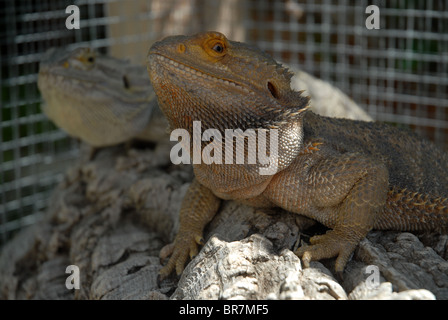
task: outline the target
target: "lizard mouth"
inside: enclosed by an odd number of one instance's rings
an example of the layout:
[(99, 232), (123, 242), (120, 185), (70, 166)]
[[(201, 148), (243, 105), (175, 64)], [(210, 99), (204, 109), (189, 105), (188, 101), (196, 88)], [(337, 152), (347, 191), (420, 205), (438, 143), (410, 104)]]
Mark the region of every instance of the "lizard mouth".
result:
[(77, 88), (81, 86), (85, 87), (90, 90), (93, 87), (101, 87), (102, 83), (101, 79), (89, 77), (84, 76), (73, 71), (70, 73), (64, 70), (61, 71), (57, 70), (53, 70), (51, 71), (46, 68), (40, 68), (38, 75), (38, 82), (41, 86), (52, 87), (55, 83), (59, 84), (61, 88), (63, 87), (69, 90)]
[(197, 81), (206, 80), (206, 82), (212, 82), (217, 84), (221, 84), (225, 86), (230, 86), (234, 88), (239, 89), (247, 93), (254, 93), (243, 85), (233, 80), (226, 79), (211, 75), (205, 72), (189, 66), (181, 62), (175, 60), (159, 53), (151, 53), (149, 56), (150, 64), (155, 67), (162, 65), (164, 68), (169, 69), (174, 72), (180, 75), (187, 77), (193, 81)]

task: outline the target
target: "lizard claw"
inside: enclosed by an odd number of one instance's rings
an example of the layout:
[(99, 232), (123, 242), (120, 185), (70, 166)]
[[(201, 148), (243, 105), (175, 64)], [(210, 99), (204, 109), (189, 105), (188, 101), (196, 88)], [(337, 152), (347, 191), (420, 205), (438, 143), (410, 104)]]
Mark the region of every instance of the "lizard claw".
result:
[(175, 270), (178, 276), (183, 272), (185, 265), (189, 258), (192, 259), (198, 254), (198, 245), (202, 245), (204, 242), (204, 240), (200, 234), (193, 234), (190, 232), (179, 232), (174, 242), (167, 245), (162, 248), (159, 255), (162, 263), (169, 255), (170, 257), (168, 263), (159, 271), (158, 282), (162, 281), (165, 279)]
[(315, 236), (310, 239), (311, 245), (298, 248), (295, 254), (302, 258), (303, 263), (306, 268), (310, 266), (310, 262), (312, 261), (336, 257), (335, 272), (342, 274), (343, 271), (351, 255), (357, 246), (357, 242), (352, 239), (347, 239), (333, 230), (330, 230), (324, 235)]
[(163, 264), (168, 257), (171, 256), (174, 250), (174, 242), (166, 245), (161, 249), (159, 254), (160, 262)]

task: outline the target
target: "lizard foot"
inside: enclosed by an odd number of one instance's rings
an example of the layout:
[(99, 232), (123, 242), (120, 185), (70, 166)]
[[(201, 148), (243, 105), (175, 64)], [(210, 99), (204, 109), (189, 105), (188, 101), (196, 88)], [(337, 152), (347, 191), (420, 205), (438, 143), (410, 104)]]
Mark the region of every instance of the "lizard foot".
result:
[(168, 257), (170, 256), (168, 263), (159, 271), (159, 275), (158, 280), (161, 281), (165, 279), (175, 270), (177, 275), (180, 275), (183, 271), (188, 258), (193, 259), (198, 253), (198, 245), (203, 245), (204, 241), (201, 234), (197, 234), (190, 232), (179, 232), (174, 242), (163, 247), (160, 252), (159, 256), (162, 262)]
[(351, 255), (355, 249), (358, 243), (352, 239), (345, 237), (341, 234), (334, 231), (335, 230), (331, 230), (326, 233), (327, 234), (314, 236), (310, 240), (311, 245), (298, 248), (295, 253), (298, 256), (302, 258), (302, 261), (305, 267), (309, 267), (311, 261), (337, 257), (335, 267), (335, 272), (341, 275)]

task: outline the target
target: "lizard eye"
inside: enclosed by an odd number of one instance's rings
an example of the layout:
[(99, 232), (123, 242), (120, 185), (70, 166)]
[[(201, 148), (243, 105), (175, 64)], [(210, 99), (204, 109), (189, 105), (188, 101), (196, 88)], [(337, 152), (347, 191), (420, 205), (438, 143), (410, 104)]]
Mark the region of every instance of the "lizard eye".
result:
[(207, 52), (211, 57), (220, 58), (221, 58), (225, 56), (227, 51), (227, 44), (225, 40), (218, 38), (219, 39), (213, 38), (212, 39), (208, 39), (202, 46), (206, 53)]
[(273, 84), (272, 82), (268, 81), (267, 83), (267, 87), (271, 94), (275, 99), (278, 99), (279, 97), (277, 90)]
[(82, 53), (82, 54), (78, 59), (84, 66), (85, 67), (90, 69), (91, 68), (94, 66), (96, 58), (95, 53), (95, 52), (88, 50), (83, 52)]
[(216, 43), (218, 44), (215, 44), (212, 48), (215, 52), (220, 53), (222, 53), (224, 50), (224, 46), (220, 43)]

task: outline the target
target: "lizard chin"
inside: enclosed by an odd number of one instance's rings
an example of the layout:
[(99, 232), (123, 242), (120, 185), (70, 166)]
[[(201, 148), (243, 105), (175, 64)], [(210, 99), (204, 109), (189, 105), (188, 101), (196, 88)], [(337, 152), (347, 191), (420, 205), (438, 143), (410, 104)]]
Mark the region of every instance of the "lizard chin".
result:
[[(299, 104), (292, 107), (282, 105), (269, 91), (263, 92), (256, 88), (251, 88), (234, 81), (220, 78), (197, 70), (151, 49), (148, 55), (147, 65), (149, 75), (159, 102), (159, 106), (169, 121), (171, 130), (180, 129), (186, 129), (191, 136), (193, 136), (193, 121), (199, 121), (203, 130), (218, 129), (224, 138), (226, 130), (242, 130), (242, 131), (262, 129), (271, 130), (277, 130), (279, 139), (276, 143), (278, 153), (283, 155), (278, 161), (276, 168), (273, 174), (287, 167), (299, 153), (302, 148), (303, 134), (302, 118), (309, 106), (303, 103), (309, 99), (301, 97), (299, 92), (293, 92), (300, 97)], [(180, 104), (184, 108), (172, 108)], [(221, 113), (217, 116), (217, 110)]]

